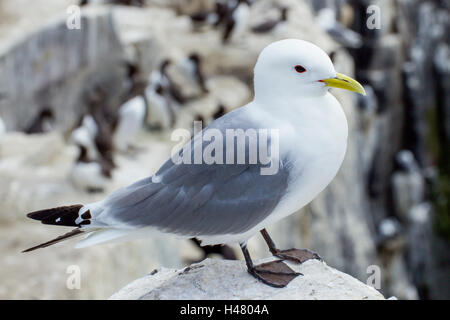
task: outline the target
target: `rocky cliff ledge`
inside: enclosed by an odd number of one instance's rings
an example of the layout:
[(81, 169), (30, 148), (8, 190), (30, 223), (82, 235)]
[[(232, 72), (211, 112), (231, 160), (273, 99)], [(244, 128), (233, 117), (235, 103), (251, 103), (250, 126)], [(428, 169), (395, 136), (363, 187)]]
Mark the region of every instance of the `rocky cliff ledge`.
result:
[[(180, 270), (163, 268), (155, 270), (144, 277), (134, 281), (113, 295), (110, 299), (137, 299), (142, 300), (165, 299), (285, 299), (312, 300), (333, 299), (376, 300), (384, 299), (383, 295), (373, 288), (346, 274), (330, 267), (324, 263), (316, 260), (310, 260), (301, 265), (289, 264), (294, 270), (304, 274), (294, 279), (285, 289), (273, 288), (263, 284), (252, 277), (247, 273), (244, 261), (237, 261), (213, 259), (208, 259)], [(267, 260), (255, 262), (257, 263), (267, 262)]]

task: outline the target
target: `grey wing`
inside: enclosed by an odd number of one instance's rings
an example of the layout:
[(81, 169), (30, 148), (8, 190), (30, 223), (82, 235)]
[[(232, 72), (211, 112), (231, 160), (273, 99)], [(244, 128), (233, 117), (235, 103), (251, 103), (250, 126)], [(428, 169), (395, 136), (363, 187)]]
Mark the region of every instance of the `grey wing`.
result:
[[(156, 174), (157, 179), (148, 178), (141, 180), (109, 197), (106, 202), (107, 206), (106, 214), (115, 221), (131, 226), (141, 227), (146, 226), (153, 226), (163, 231), (177, 234), (193, 236), (202, 235), (235, 234), (245, 232), (266, 218), (279, 202), (285, 192), (288, 182), (288, 167), (285, 160), (280, 160), (278, 173), (271, 175), (262, 175), (260, 170), (264, 165), (259, 163), (253, 164), (248, 164), (249, 139), (245, 139), (246, 160), (245, 164), (176, 164), (170, 159), (164, 164)], [(248, 122), (228, 114), (214, 122), (209, 128), (217, 128), (221, 130), (232, 127), (241, 128), (240, 124), (250, 127)], [(195, 151), (195, 146), (189, 150), (191, 156)], [(203, 142), (204, 147), (210, 142)]]

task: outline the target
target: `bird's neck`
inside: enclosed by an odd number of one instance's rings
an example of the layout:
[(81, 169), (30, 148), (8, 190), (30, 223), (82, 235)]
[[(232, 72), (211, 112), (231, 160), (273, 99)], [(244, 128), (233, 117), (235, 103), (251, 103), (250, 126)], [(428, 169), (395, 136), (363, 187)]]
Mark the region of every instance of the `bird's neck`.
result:
[(305, 93), (300, 91), (294, 92), (290, 90), (285, 90), (285, 88), (281, 87), (274, 86), (268, 89), (266, 85), (262, 91), (262, 88), (258, 88), (257, 84), (255, 82), (255, 93), (254, 100), (258, 103), (263, 104), (269, 106), (278, 106), (275, 108), (290, 108), (291, 105), (295, 104), (301, 107), (303, 101), (320, 101), (326, 99), (326, 95), (328, 94), (327, 90), (323, 90), (322, 88), (318, 88), (317, 91), (313, 91)]
[(259, 97), (255, 97), (253, 104), (256, 110), (260, 110), (260, 121), (265, 118), (270, 122), (276, 122), (282, 125), (282, 123), (290, 124), (294, 127), (312, 127), (316, 124), (327, 127), (332, 127), (336, 121), (342, 123), (342, 132), (346, 134), (347, 126), (347, 122), (341, 106), (337, 100), (329, 93), (321, 96), (295, 97), (279, 99), (276, 101), (259, 99)]

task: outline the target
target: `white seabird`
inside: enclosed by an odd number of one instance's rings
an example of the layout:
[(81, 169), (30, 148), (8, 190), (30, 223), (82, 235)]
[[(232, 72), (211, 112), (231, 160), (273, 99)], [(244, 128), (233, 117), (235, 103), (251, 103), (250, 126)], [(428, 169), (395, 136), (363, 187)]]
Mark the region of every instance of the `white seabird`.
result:
[(80, 126), (73, 130), (71, 134), (69, 139), (69, 143), (79, 146), (83, 146), (87, 151), (87, 157), (90, 159), (97, 159), (99, 156), (99, 152), (96, 146), (95, 142), (95, 138), (98, 132), (98, 128), (97, 124), (94, 119), (91, 115), (88, 114), (83, 116)]
[(251, 27), (251, 30), (256, 33), (265, 33), (272, 32), (283, 24), (285, 24), (288, 19), (288, 12), (289, 8), (287, 7), (281, 7), (280, 10), (280, 17), (277, 19), (271, 19), (263, 22), (257, 25)]
[(145, 95), (148, 105), (148, 110), (146, 122), (150, 128), (155, 128), (159, 129), (172, 127), (175, 122), (175, 113), (172, 108), (172, 104), (173, 102), (169, 95), (166, 82), (160, 72), (154, 72), (151, 73), (149, 81), (150, 85), (145, 89)]
[(80, 153), (70, 172), (70, 177), (75, 187), (88, 192), (103, 192), (105, 188), (110, 182), (112, 176), (111, 173), (111, 167), (100, 160), (94, 160), (89, 157), (87, 148), (81, 145), (78, 145)]
[(49, 132), (53, 129), (53, 125), (55, 121), (55, 116), (53, 111), (51, 107), (47, 106), (44, 106), (39, 112), (39, 114), (34, 117), (32, 121), (27, 127), (24, 131), (28, 134), (44, 133)]
[(114, 132), (113, 139), (114, 147), (118, 150), (126, 152), (136, 137), (137, 134), (142, 127), (143, 126), (146, 114), (147, 106), (144, 96), (140, 95), (133, 98), (122, 105), (119, 110), (119, 118), (117, 127)]
[(239, 39), (245, 32), (248, 26), (248, 22), (250, 14), (250, 8), (248, 0), (238, 0), (234, 8), (229, 11), (225, 26), (224, 32), (222, 38), (222, 42), (225, 44), (231, 41)]
[[(48, 246), (76, 235), (87, 234), (87, 238), (78, 243), (76, 247), (83, 247), (134, 234), (145, 234), (156, 230), (189, 238), (196, 237), (206, 244), (239, 243), (244, 254), (249, 273), (264, 283), (277, 287), (283, 287), (298, 275), (280, 260), (254, 266), (245, 243), (260, 230), (274, 256), (300, 263), (319, 256), (305, 249), (280, 250), (276, 247), (264, 228), (297, 211), (314, 199), (332, 180), (338, 172), (346, 152), (348, 128), (346, 118), (338, 100), (328, 92), (329, 87), (337, 87), (364, 94), (364, 89), (357, 81), (336, 72), (328, 55), (314, 44), (301, 40), (289, 39), (275, 42), (264, 49), (259, 56), (254, 71), (255, 96), (252, 102), (227, 114), (211, 123), (202, 133), (212, 129), (222, 134), (231, 129), (266, 129), (277, 130), (279, 138), (278, 151), (271, 153), (269, 165), (278, 165), (279, 170), (269, 175), (260, 173), (267, 163), (246, 161), (242, 162), (202, 164), (177, 163), (170, 159), (153, 175), (112, 193), (104, 200), (84, 205), (75, 205), (33, 212), (27, 216), (47, 224), (73, 226), (78, 227), (71, 232), (55, 239), (26, 250), (30, 251)], [(212, 142), (202, 141), (202, 135), (198, 133), (188, 145), (191, 149), (182, 149), (177, 155), (185, 155), (190, 159), (205, 147), (209, 147)], [(237, 139), (237, 151), (241, 148), (251, 154), (249, 139)], [(269, 141), (270, 147), (277, 144), (275, 137)], [(224, 147), (223, 154), (230, 150)]]
[(196, 53), (191, 53), (181, 64), (181, 69), (185, 74), (188, 79), (197, 84), (200, 89), (200, 91), (204, 94), (208, 93), (209, 91), (206, 86), (205, 79), (201, 67), (202, 59), (200, 55)]
[(336, 19), (336, 13), (333, 9), (329, 8), (324, 8), (319, 11), (316, 18), (317, 23), (336, 41), (342, 45), (349, 48), (360, 48), (363, 43), (362, 36), (356, 32), (348, 28)]

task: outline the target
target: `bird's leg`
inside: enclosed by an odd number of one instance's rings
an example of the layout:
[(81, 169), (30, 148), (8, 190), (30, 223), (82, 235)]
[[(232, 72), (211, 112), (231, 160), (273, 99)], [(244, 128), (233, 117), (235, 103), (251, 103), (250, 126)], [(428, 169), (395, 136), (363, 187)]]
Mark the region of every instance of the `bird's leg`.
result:
[(308, 260), (312, 259), (316, 259), (322, 261), (322, 258), (318, 254), (307, 249), (299, 249), (293, 248), (285, 250), (281, 250), (277, 248), (273, 241), (266, 230), (262, 228), (261, 233), (268, 246), (271, 253), (275, 256), (281, 259), (289, 260), (300, 264)]
[(247, 249), (246, 243), (241, 243), (240, 245), (245, 258), (246, 263), (248, 271), (251, 275), (269, 286), (281, 288), (284, 287), (291, 281), (298, 276), (303, 274), (296, 272), (280, 260), (273, 261), (254, 266), (249, 253)]

